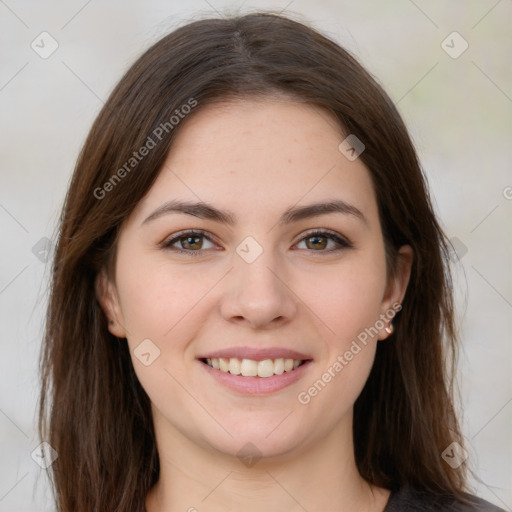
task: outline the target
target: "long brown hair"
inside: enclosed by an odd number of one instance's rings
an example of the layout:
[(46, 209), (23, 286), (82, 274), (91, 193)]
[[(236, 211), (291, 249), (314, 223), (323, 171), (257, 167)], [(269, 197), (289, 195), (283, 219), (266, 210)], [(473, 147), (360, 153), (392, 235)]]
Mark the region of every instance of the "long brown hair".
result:
[[(465, 463), (453, 470), (440, 455), (455, 440), (464, 447), (453, 399), (453, 373), (458, 355), (448, 259), (449, 246), (435, 216), (416, 152), (395, 105), (372, 77), (348, 52), (304, 23), (268, 11), (229, 18), (196, 20), (174, 31), (149, 48), (124, 75), (95, 120), (77, 162), (61, 215), (41, 359), (42, 387), (39, 412), (39, 436), (59, 453), (50, 470), (58, 512), (144, 510), (145, 496), (159, 478), (159, 465), (149, 399), (135, 375), (127, 344), (111, 335), (96, 295), (94, 280), (102, 268), (112, 271), (117, 239), (122, 223), (153, 184), (183, 120), (171, 122), (171, 117), (187, 111), (183, 105), (195, 105), (195, 112), (209, 102), (225, 98), (284, 94), (333, 113), (346, 134), (355, 134), (366, 146), (361, 158), (372, 175), (391, 273), (397, 250), (403, 243), (413, 246), (414, 262), (402, 310), (394, 320), (395, 332), (387, 341), (379, 343), (372, 372), (354, 407), (354, 437), (356, 461), (360, 473), (369, 483), (390, 489), (408, 485), (462, 499), (466, 486)], [(150, 139), (155, 143), (142, 159), (131, 160)]]

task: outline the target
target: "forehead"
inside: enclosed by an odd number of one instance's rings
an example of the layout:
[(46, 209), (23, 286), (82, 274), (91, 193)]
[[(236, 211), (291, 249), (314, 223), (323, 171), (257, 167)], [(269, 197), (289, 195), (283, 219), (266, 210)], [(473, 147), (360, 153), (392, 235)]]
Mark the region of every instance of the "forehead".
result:
[(350, 161), (337, 148), (346, 136), (334, 115), (322, 108), (290, 100), (268, 99), (239, 100), (199, 106), (193, 115), (183, 121), (157, 179), (134, 213), (139, 218), (161, 203), (177, 198), (208, 202), (228, 209), (248, 218), (255, 213), (275, 216), (291, 205), (338, 198), (352, 203), (364, 212), (369, 219), (377, 215), (375, 197), (369, 172), (360, 159)]

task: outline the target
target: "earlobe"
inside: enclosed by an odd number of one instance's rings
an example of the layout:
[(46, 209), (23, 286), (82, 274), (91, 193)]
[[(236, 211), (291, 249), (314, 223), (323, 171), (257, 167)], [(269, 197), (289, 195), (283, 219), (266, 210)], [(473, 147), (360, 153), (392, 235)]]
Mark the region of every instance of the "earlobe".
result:
[(398, 251), (395, 274), (390, 277), (382, 304), (381, 319), (383, 314), (386, 319), (386, 326), (380, 330), (378, 337), (379, 341), (385, 339), (393, 333), (394, 329), (392, 322), (393, 318), (400, 309), (409, 283), (414, 255), (411, 245), (402, 245)]
[(110, 333), (117, 337), (122, 338), (126, 338), (126, 331), (123, 326), (124, 322), (123, 320), (115, 287), (107, 275), (106, 271), (103, 268), (96, 277), (95, 282), (95, 290), (98, 301), (108, 321), (108, 329)]

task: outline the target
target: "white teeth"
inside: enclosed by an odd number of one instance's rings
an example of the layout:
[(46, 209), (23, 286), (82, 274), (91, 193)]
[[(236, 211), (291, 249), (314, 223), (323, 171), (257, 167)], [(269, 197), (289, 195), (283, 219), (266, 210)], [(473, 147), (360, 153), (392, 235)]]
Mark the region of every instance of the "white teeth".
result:
[(228, 372), (230, 367), (230, 360), (226, 358), (220, 358), (219, 361), (220, 370), (224, 372)]
[(274, 373), (278, 375), (281, 375), (283, 372), (284, 374), (284, 360), (283, 358), (279, 358), (274, 361)]
[(242, 376), (257, 376), (258, 372), (258, 364), (256, 361), (247, 359), (243, 359), (241, 363), (241, 372)]
[(273, 360), (269, 359), (267, 359), (258, 362), (258, 376), (261, 377), (269, 377), (273, 375), (274, 373), (274, 364)]
[(284, 374), (282, 373), (292, 371), (298, 367), (304, 361), (300, 360), (278, 358), (274, 360), (268, 359), (259, 361), (247, 359), (231, 358), (208, 358), (206, 361), (208, 365), (218, 370), (235, 375), (241, 375), (247, 377), (252, 377), (256, 376), (264, 378)]
[(232, 374), (236, 375), (240, 375), (241, 373), (241, 363), (239, 359), (237, 358), (230, 358), (229, 372)]

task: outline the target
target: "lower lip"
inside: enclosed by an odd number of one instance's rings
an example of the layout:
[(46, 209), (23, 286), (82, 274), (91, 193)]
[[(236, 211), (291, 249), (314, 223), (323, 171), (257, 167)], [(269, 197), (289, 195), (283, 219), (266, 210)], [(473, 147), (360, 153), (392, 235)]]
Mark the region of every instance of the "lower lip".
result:
[(285, 372), (280, 375), (275, 375), (271, 377), (246, 377), (225, 372), (213, 368), (199, 360), (202, 367), (214, 378), (220, 383), (233, 390), (244, 394), (259, 395), (276, 392), (294, 383), (301, 378), (308, 369), (312, 361), (308, 360), (300, 366), (289, 372)]

